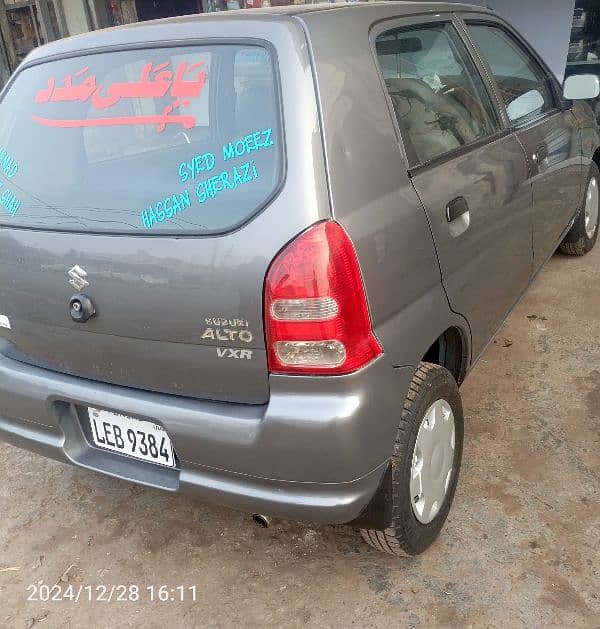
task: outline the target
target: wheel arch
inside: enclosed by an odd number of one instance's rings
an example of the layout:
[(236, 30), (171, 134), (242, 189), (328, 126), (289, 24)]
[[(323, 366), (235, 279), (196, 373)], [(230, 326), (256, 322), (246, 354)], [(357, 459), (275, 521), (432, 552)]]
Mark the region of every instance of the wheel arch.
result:
[[(459, 386), (462, 384), (470, 365), (470, 335), (468, 331), (456, 325), (447, 326), (431, 343), (419, 362), (429, 362), (446, 368), (453, 376)], [(386, 472), (383, 476), (379, 487), (370, 501), (357, 518), (347, 524), (355, 528), (368, 528), (382, 531), (391, 525), (392, 517), (392, 478), (391, 463), (389, 463)]]
[(598, 146), (595, 151), (592, 157), (592, 161), (595, 162), (599, 169), (600, 169), (600, 146)]
[(422, 357), (422, 362), (427, 362), (439, 365), (447, 369), (454, 377), (458, 385), (462, 384), (467, 373), (469, 362), (469, 346), (466, 335), (463, 330), (456, 326), (451, 326), (444, 330), (431, 344)]

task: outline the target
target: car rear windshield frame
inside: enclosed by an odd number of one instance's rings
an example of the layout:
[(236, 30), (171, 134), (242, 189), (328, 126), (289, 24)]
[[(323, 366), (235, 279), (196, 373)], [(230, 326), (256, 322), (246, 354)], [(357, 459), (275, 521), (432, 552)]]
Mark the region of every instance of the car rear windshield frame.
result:
[(206, 37), (202, 38), (191, 38), (169, 41), (147, 41), (124, 44), (101, 46), (51, 55), (29, 61), (25, 60), (10, 78), (0, 93), (1, 105), (15, 82), (23, 72), (31, 68), (52, 62), (116, 52), (185, 48), (200, 46), (255, 46), (264, 48), (269, 52), (273, 76), (273, 85), (279, 136), (279, 178), (270, 195), (254, 210), (241, 220), (222, 229), (189, 230), (189, 231), (165, 230), (153, 233), (149, 230), (144, 231), (77, 229), (21, 225), (8, 222), (0, 211), (0, 228), (37, 232), (116, 236), (143, 238), (174, 238), (178, 239), (216, 237), (233, 233), (241, 229), (257, 217), (279, 196), (287, 180), (288, 166), (285, 123), (280, 66), (277, 50), (273, 43), (267, 39), (252, 37)]

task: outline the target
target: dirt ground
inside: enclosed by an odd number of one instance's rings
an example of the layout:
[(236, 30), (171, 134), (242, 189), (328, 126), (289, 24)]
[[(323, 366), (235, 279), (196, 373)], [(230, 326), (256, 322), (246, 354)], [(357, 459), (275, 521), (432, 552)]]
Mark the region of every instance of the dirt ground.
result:
[[(464, 626), (509, 627), (546, 625), (600, 627), (600, 246), (584, 260), (555, 256), (497, 337), (463, 387), (466, 422), (464, 463), (456, 499), (442, 537), (423, 557), (403, 560), (384, 556), (364, 545), (354, 531), (341, 527), (316, 528), (276, 519), (267, 530), (257, 528), (245, 514), (129, 484), (53, 462), (0, 443), (0, 627), (149, 627), (312, 626), (317, 627)], [(137, 585), (141, 589), (139, 602), (87, 602), (85, 592), (79, 601), (46, 602), (28, 601), (28, 585), (41, 583), (60, 586)], [(148, 586), (169, 587), (196, 586), (196, 601), (188, 589), (184, 601), (149, 602)]]

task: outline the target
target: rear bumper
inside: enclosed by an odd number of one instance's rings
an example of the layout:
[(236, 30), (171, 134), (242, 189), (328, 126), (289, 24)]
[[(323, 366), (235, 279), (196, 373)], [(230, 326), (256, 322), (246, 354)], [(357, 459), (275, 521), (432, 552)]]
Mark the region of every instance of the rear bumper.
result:
[[(270, 403), (260, 406), (191, 400), (97, 383), (40, 369), (0, 356), (0, 439), (54, 459), (168, 491), (192, 492), (200, 498), (250, 512), (266, 513), (299, 520), (326, 523), (346, 523), (358, 518), (378, 489), (391, 456), (400, 408), (412, 375), (412, 368), (394, 369), (382, 358), (353, 376), (334, 378), (296, 378), (272, 376)], [(96, 448), (86, 439), (86, 406), (105, 408), (161, 424), (171, 437), (181, 466), (176, 470), (141, 462)]]

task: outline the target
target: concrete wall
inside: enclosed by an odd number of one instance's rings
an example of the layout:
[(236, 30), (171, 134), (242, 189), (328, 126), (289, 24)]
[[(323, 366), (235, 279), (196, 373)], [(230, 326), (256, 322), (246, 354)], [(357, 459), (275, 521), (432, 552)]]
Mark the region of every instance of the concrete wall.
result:
[(125, 24), (134, 23), (138, 21), (137, 10), (135, 4), (135, 0), (121, 0), (121, 9), (123, 16), (123, 21)]
[(84, 0), (62, 0), (63, 12), (69, 36), (81, 34), (90, 30), (83, 3)]

